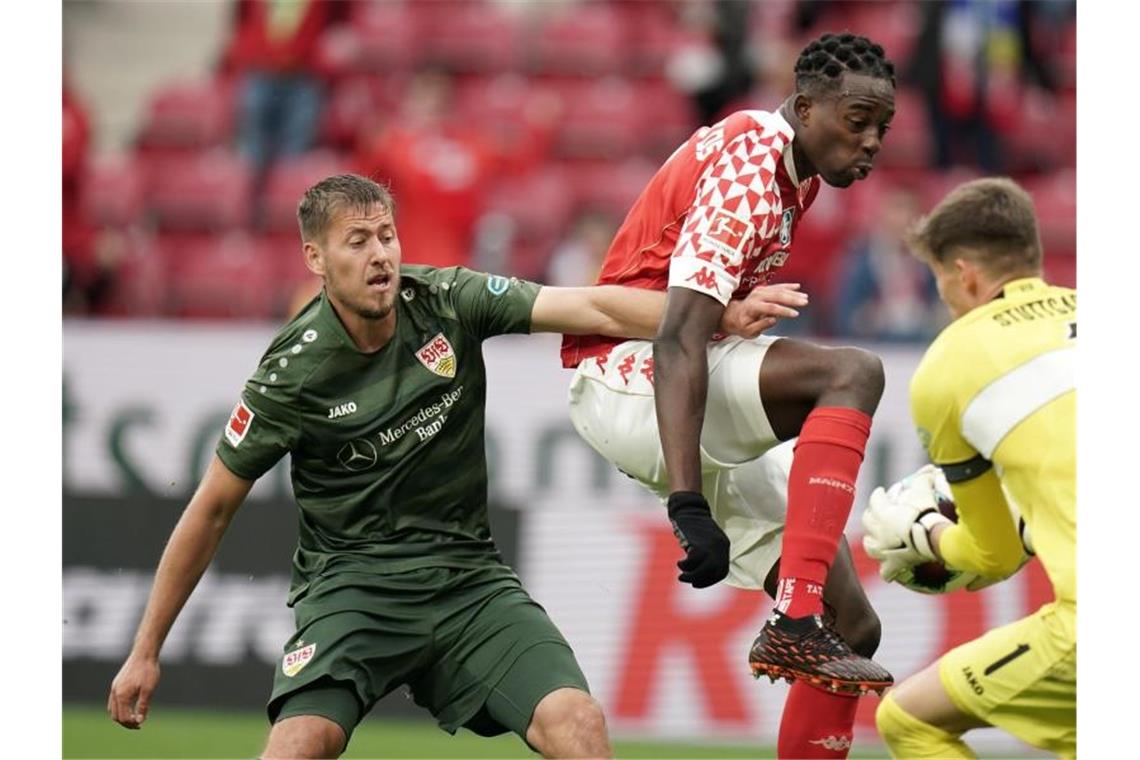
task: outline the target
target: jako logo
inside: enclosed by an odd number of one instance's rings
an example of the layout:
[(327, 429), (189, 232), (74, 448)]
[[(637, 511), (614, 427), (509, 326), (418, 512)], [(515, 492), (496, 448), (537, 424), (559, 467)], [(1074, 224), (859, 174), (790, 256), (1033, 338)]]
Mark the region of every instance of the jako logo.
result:
[(821, 485), (836, 488), (851, 494), (855, 494), (855, 489), (852, 484), (832, 478), (814, 476), (809, 478), (808, 485)]
[(357, 411), (357, 405), (351, 401), (346, 403), (338, 405), (329, 409), (328, 419), (334, 419), (348, 415)]
[(963, 667), (962, 671), (968, 684), (975, 694), (980, 695), (984, 694), (984, 688), (978, 681), (974, 675), (970, 667)]

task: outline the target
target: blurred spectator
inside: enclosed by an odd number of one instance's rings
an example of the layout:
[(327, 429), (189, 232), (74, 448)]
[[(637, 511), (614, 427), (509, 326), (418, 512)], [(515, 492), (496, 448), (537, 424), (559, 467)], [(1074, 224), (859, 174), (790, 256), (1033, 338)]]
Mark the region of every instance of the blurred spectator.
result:
[(734, 104), (751, 90), (754, 80), (754, 67), (749, 44), (749, 25), (750, 3), (733, 0), (718, 0), (712, 4), (697, 3), (689, 5), (684, 9), (690, 23), (707, 30), (707, 44), (685, 46), (668, 62), (667, 73), (673, 85), (688, 95), (695, 104), (699, 125), (713, 124), (731, 110), (729, 104)]
[[(935, 143), (934, 165), (944, 169), (958, 162), (974, 163), (989, 174), (1003, 171), (1003, 135), (1017, 128), (1023, 75), (1039, 86), (1052, 91), (1055, 78), (1035, 47), (1031, 22), (1042, 4), (1012, 0), (951, 0), (920, 4), (922, 23), (914, 53), (903, 79), (913, 83), (924, 93)], [(1048, 20), (1062, 20), (1051, 6), (1042, 17)], [(974, 159), (961, 160), (970, 150)]]
[(63, 259), (63, 308), (66, 313), (86, 313), (99, 303), (106, 292), (109, 274), (98, 265), (95, 254), (94, 232), (84, 217), (81, 200), (82, 189), (86, 176), (90, 138), (88, 112), (64, 80), (62, 95), (62, 237)]
[(915, 194), (899, 186), (887, 192), (877, 213), (873, 214), (873, 227), (845, 250), (836, 284), (834, 331), (838, 336), (888, 341), (926, 341), (933, 337), (945, 322), (944, 312), (939, 303), (935, 282), (927, 267), (913, 257), (903, 241), (907, 230), (918, 214), (919, 202)]
[(545, 280), (548, 285), (564, 287), (585, 286), (595, 284), (604, 256), (621, 221), (607, 214), (596, 212), (585, 212), (575, 219), (567, 237), (557, 245), (552, 254)]
[(323, 100), (322, 83), (316, 61), (319, 40), (324, 30), (347, 15), (347, 3), (313, 0), (239, 0), (234, 7), (234, 31), (222, 62), (223, 73), (239, 75), (239, 137), (241, 149), (250, 161), (257, 177), (261, 179), (275, 158), (303, 153), (314, 144)]
[(475, 226), (480, 215), (487, 186), (499, 169), (493, 142), (476, 127), (456, 118), (452, 77), (441, 70), (425, 70), (413, 76), (397, 117), (373, 132), (362, 136), (357, 158), (359, 173), (389, 183), (397, 204), (397, 226), (405, 262), (443, 267), (470, 264)]

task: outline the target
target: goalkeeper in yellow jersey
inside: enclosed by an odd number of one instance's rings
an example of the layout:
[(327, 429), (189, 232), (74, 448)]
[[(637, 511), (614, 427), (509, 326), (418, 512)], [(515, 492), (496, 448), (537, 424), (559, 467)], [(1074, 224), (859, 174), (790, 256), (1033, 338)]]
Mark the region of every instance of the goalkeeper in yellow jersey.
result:
[(878, 730), (895, 758), (975, 758), (961, 737), (971, 729), (994, 725), (1033, 745), (1069, 758), (1076, 755), (1075, 411), (1076, 291), (1049, 285), (1041, 277), (1042, 253), (1032, 201), (1025, 191), (1008, 179), (982, 179), (959, 186), (918, 223), (912, 235), (912, 249), (932, 267), (940, 294), (955, 319), (929, 347), (910, 384), (912, 414), (929, 457), (947, 476), (957, 509), (957, 524), (914, 499), (873, 498), (864, 515), (866, 549), (883, 563), (884, 576), (900, 566), (938, 560), (951, 568), (998, 579), (1011, 575), (1023, 564), (1023, 544), (1009, 504), (1019, 511), (1054, 590), (1055, 599), (1027, 617), (953, 649), (887, 694), (876, 714)]

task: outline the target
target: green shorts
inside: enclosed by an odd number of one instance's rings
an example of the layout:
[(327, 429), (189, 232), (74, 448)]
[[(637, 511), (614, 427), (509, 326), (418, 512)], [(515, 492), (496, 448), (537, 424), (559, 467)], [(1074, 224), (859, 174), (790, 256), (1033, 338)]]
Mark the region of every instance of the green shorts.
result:
[(546, 694), (564, 686), (588, 691), (587, 683), (567, 642), (541, 607), (529, 597), (512, 571), (504, 565), (471, 569), (431, 567), (392, 575), (345, 573), (317, 581), (295, 605), (296, 629), (276, 670), (273, 691), (267, 709), (271, 722), (294, 715), (317, 714), (338, 722), (349, 737), (354, 727), (379, 699), (406, 683), (416, 703), (430, 710), (444, 730), (454, 733), (461, 725), (488, 737), (511, 730), (524, 738), (536, 705)]

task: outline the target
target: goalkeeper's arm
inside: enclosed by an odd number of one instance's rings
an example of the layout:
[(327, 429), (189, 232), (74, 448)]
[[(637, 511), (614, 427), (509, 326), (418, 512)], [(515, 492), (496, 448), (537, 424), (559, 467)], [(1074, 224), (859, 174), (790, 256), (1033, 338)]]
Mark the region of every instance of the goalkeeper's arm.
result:
[(931, 545), (936, 555), (949, 566), (959, 570), (973, 572), (992, 578), (1006, 578), (1021, 568), (1024, 558), (1024, 547), (998, 478), (993, 469), (989, 469), (980, 475), (971, 479), (950, 484), (959, 520), (956, 524), (947, 522), (934, 525), (930, 532)]

